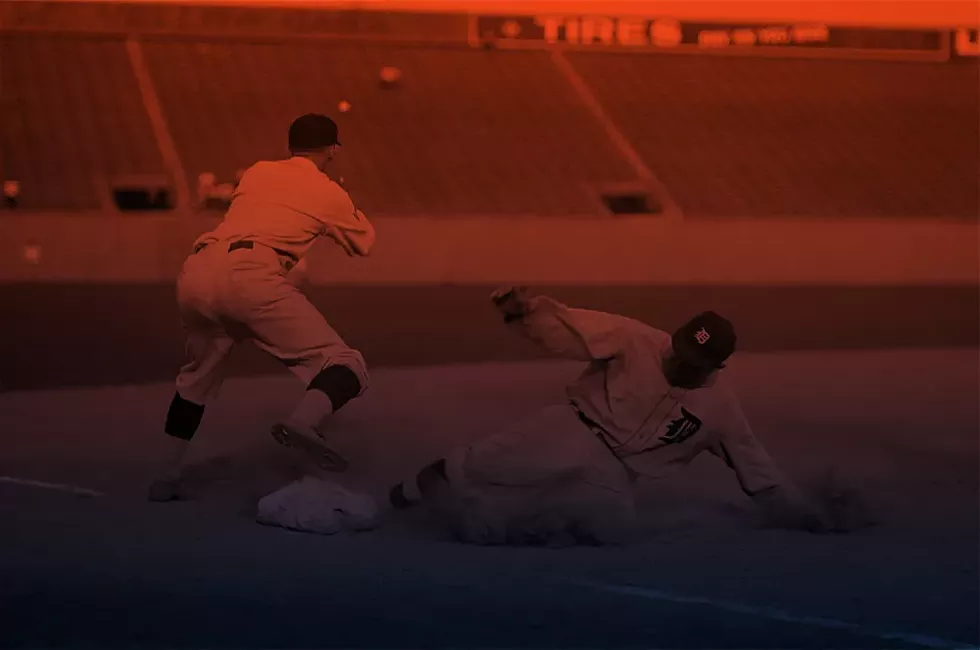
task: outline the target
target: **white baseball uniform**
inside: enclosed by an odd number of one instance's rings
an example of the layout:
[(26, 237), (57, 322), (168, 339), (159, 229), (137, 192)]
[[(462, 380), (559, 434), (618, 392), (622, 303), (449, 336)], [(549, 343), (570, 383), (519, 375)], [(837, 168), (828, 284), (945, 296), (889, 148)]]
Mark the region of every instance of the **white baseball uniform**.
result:
[(367, 255), (374, 243), (375, 231), (344, 190), (306, 158), (294, 157), (286, 160), (258, 162), (246, 171), (233, 195), (231, 205), (218, 228), (198, 238), (178, 277), (177, 294), (189, 361), (179, 371), (176, 390), (186, 401), (204, 405), (215, 397), (222, 383), (225, 363), (235, 344), (247, 340), (279, 359), (306, 385), (329, 364), (346, 364), (358, 377), (362, 391), (368, 387), (368, 375), (362, 354), (348, 347), (301, 291), (286, 276), (321, 235), (331, 236), (352, 255)]
[(451, 512), (458, 533), (467, 541), (482, 543), (518, 543), (572, 529), (575, 536), (601, 542), (621, 541), (633, 527), (634, 511), (631, 483), (637, 476), (660, 477), (688, 463), (705, 450), (719, 457), (734, 471), (745, 494), (756, 498), (784, 485), (784, 479), (751, 430), (736, 399), (717, 372), (708, 386), (691, 390), (670, 387), (661, 368), (663, 357), (671, 351), (670, 334), (626, 317), (569, 307), (540, 295), (528, 301), (527, 314), (510, 325), (557, 356), (590, 362), (580, 378), (567, 388), (568, 403), (548, 407), (515, 426), (455, 452), (446, 459), (446, 471), (454, 496)]

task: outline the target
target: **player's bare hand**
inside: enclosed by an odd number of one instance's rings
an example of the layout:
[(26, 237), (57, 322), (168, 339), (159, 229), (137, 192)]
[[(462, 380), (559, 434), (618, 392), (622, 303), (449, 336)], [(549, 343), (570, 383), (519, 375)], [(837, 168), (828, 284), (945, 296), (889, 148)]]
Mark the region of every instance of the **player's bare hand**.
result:
[(805, 480), (799, 488), (787, 485), (757, 497), (758, 504), (763, 508), (764, 524), (768, 527), (807, 531), (820, 534), (852, 532), (878, 524), (866, 501), (858, 491), (847, 483), (839, 474), (832, 470), (826, 470)]
[(784, 485), (757, 495), (754, 499), (762, 511), (762, 523), (764, 527), (789, 530), (804, 531), (814, 533), (825, 533), (830, 532), (830, 523), (819, 507), (792, 485)]
[(865, 497), (838, 472), (829, 468), (807, 481), (807, 491), (821, 513), (821, 517), (830, 533), (848, 533), (877, 525), (877, 521)]
[(495, 306), (501, 311), (508, 322), (522, 317), (527, 313), (529, 297), (528, 291), (526, 287), (502, 287), (491, 293), (491, 299)]
[(356, 255), (355, 250), (342, 232), (334, 226), (328, 225), (326, 228), (325, 235), (335, 241), (348, 255), (352, 257)]

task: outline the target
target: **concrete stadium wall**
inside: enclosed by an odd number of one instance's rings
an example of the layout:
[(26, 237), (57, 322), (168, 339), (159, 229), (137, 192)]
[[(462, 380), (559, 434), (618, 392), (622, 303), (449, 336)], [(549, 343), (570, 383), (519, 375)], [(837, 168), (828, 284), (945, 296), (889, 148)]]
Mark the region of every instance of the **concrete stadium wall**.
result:
[[(487, 216), (448, 219), (377, 217), (378, 243), (370, 259), (349, 259), (330, 240), (315, 245), (308, 261), (311, 281), (326, 285), (434, 285), (509, 282), (560, 285), (721, 285), (926, 286), (977, 285), (980, 268), (978, 256), (979, 223), (936, 220), (698, 220), (676, 221), (653, 218), (594, 219), (504, 218)], [(0, 216), (0, 283), (43, 282), (169, 283), (173, 280), (195, 237), (214, 226), (220, 217), (197, 214), (36, 214), (11, 212)]]
[[(698, 311), (711, 308), (731, 318), (739, 330), (739, 350), (750, 352), (815, 349), (872, 349), (956, 347), (975, 358), (980, 332), (976, 223), (766, 220), (739, 222), (465, 217), (457, 219), (377, 218), (378, 246), (370, 259), (350, 259), (328, 240), (314, 247), (309, 270), (316, 284), (303, 291), (348, 343), (362, 352), (371, 367), (539, 359), (546, 353), (505, 329), (486, 298), (499, 283), (525, 283), (570, 305), (618, 313), (670, 330)], [(173, 281), (196, 235), (217, 221), (200, 215), (49, 215), (0, 213), (0, 303), (9, 314), (0, 346), (0, 391), (172, 380), (185, 357)], [(279, 362), (246, 345), (228, 370), (232, 375), (283, 373)]]

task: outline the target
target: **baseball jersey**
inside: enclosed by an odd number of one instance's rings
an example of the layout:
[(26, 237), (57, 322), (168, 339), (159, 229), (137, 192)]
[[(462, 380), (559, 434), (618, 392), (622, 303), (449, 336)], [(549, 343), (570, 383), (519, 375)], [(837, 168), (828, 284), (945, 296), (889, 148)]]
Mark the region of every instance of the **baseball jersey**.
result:
[(245, 171), (233, 195), (231, 204), (221, 224), (214, 230), (199, 237), (195, 245), (248, 240), (282, 251), (298, 260), (304, 256), (316, 239), (332, 227), (339, 231), (358, 254), (366, 256), (374, 242), (375, 232), (363, 213), (356, 209), (348, 193), (306, 158), (294, 157), (286, 160), (258, 162)]
[(707, 451), (721, 458), (735, 473), (743, 491), (751, 496), (783, 484), (783, 478), (770, 457), (755, 437), (733, 393), (717, 373), (709, 385), (693, 390), (671, 387), (661, 370), (663, 357), (671, 352), (670, 334), (629, 318), (595, 311), (570, 308), (548, 297), (538, 296), (529, 300), (527, 314), (513, 322), (526, 336), (554, 354), (567, 358), (590, 362), (583, 374), (566, 389), (570, 401), (587, 418), (598, 425), (612, 451), (640, 476), (660, 477), (690, 462), (702, 452)]

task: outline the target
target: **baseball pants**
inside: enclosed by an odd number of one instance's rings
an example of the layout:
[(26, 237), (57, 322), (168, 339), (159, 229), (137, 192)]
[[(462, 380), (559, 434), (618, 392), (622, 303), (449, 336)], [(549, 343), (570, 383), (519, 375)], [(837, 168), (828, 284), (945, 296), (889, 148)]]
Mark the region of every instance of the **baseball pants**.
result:
[(632, 487), (625, 467), (602, 441), (581, 421), (570, 405), (564, 404), (545, 408), (507, 429), (464, 448), (445, 458), (449, 495), (443, 504), (443, 511), (460, 541), (482, 544), (542, 544), (549, 545), (621, 543), (632, 533), (635, 515)]
[(223, 382), (228, 358), (235, 345), (247, 340), (283, 362), (306, 386), (328, 365), (346, 365), (357, 375), (363, 391), (368, 385), (368, 375), (362, 354), (347, 345), (303, 294), (286, 279), (287, 268), (277, 251), (259, 244), (229, 251), (228, 242), (211, 243), (187, 258), (177, 280), (177, 298), (189, 360), (179, 371), (176, 390), (186, 400), (203, 406), (215, 398)]

